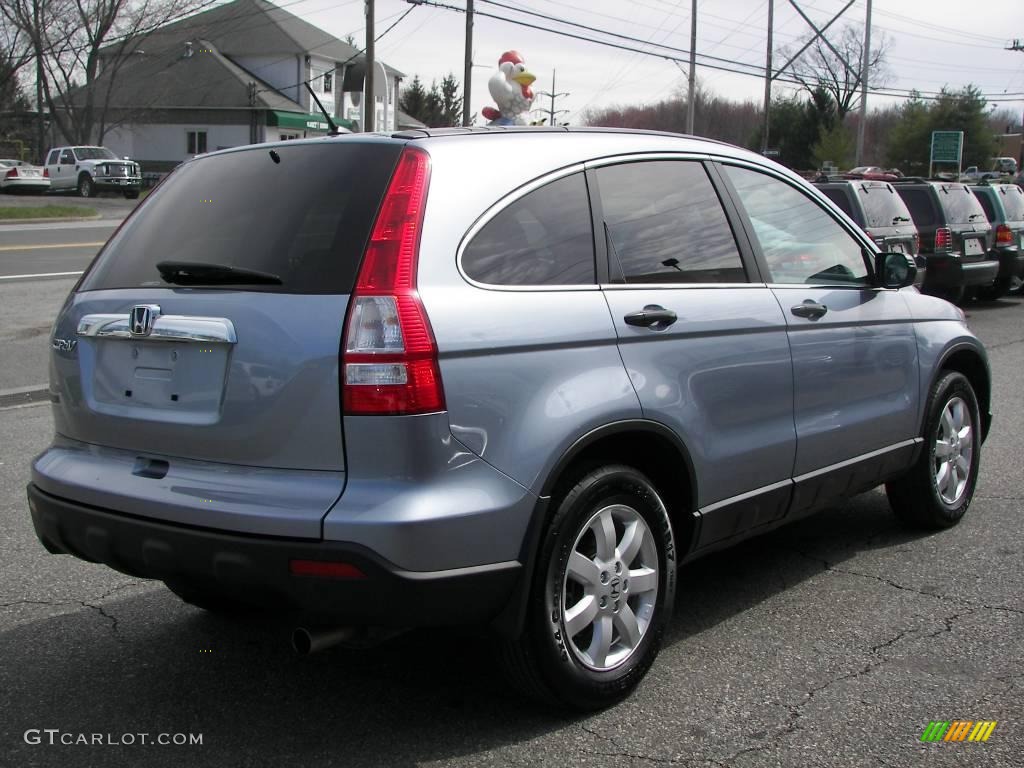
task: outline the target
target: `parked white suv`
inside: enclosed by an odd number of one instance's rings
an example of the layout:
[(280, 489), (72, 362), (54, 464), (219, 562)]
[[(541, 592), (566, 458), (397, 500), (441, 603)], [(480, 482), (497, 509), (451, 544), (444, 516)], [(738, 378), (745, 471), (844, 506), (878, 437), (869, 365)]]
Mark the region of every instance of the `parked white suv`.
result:
[(128, 199), (138, 198), (141, 187), (141, 176), (139, 164), (126, 159), (119, 159), (110, 149), (94, 146), (55, 147), (49, 151), (45, 166), (53, 191), (74, 190), (82, 197), (94, 197), (98, 191), (107, 190), (121, 192)]

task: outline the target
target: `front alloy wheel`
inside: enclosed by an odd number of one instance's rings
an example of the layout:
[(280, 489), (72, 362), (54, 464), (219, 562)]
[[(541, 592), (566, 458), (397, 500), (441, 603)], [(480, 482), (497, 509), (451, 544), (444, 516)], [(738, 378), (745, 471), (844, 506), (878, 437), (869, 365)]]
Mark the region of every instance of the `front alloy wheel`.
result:
[(969, 406), (962, 397), (954, 397), (946, 403), (940, 418), (934, 446), (934, 472), (936, 490), (947, 505), (954, 505), (964, 496), (971, 474), (972, 459), (974, 451), (973, 436), (973, 423)]
[(924, 528), (948, 528), (959, 522), (971, 503), (979, 471), (981, 441), (980, 412), (976, 395), (968, 379), (960, 372), (946, 371), (933, 385), (929, 398), (921, 454), (914, 466), (904, 475), (885, 484), (893, 512), (908, 525)]

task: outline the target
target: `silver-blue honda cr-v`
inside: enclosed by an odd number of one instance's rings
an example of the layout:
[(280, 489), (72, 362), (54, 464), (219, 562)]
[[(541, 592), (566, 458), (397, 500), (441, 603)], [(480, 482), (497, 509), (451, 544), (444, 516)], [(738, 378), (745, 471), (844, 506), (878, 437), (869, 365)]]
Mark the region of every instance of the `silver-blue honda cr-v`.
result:
[(28, 502), (44, 547), (164, 582), (185, 601), (210, 610), (277, 609), (302, 618), (295, 642), (309, 650), (368, 631), (464, 624), (487, 626), (501, 639), (502, 663), (521, 687), (576, 708), (603, 707), (628, 693), (651, 665), (670, 617), (679, 564), (885, 483), (895, 514), (913, 525), (954, 525), (970, 505), (989, 420), (990, 378), (984, 349), (952, 304), (916, 292), (913, 261), (901, 253), (884, 253), (818, 191), (771, 161), (724, 144), (664, 134), (589, 130), (432, 130), (247, 146), (198, 158), (177, 169), (117, 231), (70, 295), (52, 330), (51, 388), (56, 437), (34, 462)]

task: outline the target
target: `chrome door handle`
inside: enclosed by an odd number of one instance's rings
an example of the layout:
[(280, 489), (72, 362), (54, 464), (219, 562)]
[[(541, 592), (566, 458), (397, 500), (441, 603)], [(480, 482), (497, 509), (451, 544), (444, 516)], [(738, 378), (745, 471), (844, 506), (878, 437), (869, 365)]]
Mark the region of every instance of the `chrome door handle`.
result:
[(624, 316), (625, 323), (632, 326), (647, 327), (658, 329), (666, 328), (677, 321), (677, 316), (674, 311), (666, 309), (659, 305), (654, 304), (645, 306), (643, 310), (632, 312)]
[(826, 305), (815, 302), (811, 300), (806, 300), (801, 304), (791, 307), (791, 313), (795, 316), (815, 320), (819, 319), (827, 313), (828, 309)]

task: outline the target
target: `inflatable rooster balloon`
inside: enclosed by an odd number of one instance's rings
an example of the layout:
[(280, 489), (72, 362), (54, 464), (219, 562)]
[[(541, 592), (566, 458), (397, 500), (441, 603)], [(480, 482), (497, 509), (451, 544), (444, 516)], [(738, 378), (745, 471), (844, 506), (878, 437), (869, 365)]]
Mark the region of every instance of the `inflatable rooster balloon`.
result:
[(498, 108), (486, 107), (482, 110), (482, 115), (489, 120), (489, 125), (523, 125), (527, 123), (523, 115), (530, 110), (534, 96), (530, 86), (536, 79), (526, 68), (521, 55), (515, 51), (507, 51), (500, 58), (498, 71), (488, 80), (489, 91)]

